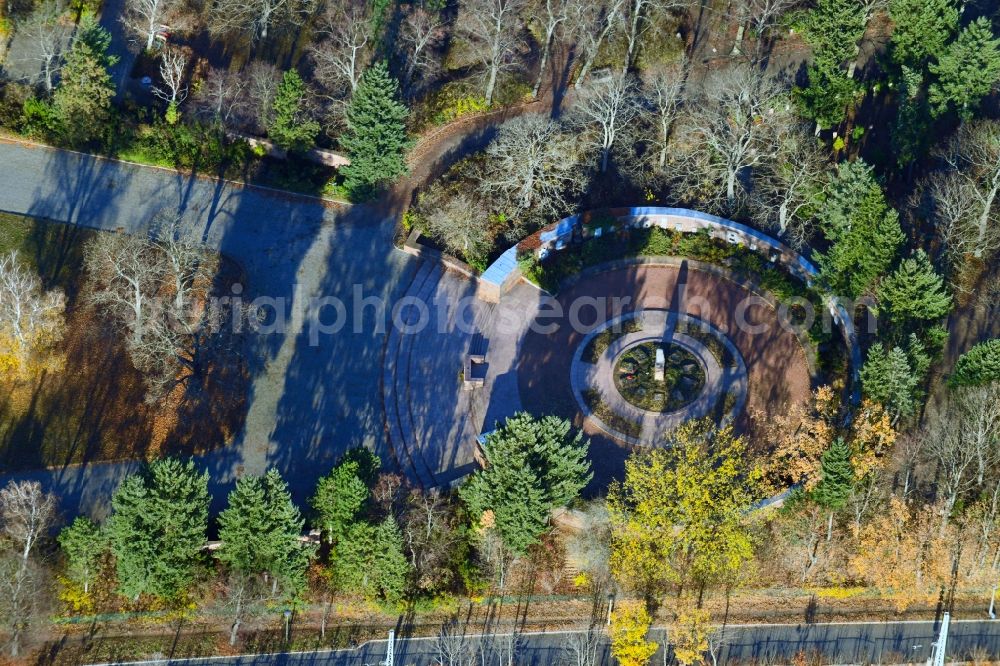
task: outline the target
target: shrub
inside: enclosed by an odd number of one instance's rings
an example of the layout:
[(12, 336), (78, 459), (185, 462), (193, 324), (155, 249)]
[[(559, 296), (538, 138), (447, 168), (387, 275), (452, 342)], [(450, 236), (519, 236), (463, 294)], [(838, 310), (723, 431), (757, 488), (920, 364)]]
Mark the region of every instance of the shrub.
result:
[(46, 101), (32, 97), (25, 100), (23, 104), (23, 112), (21, 120), (21, 130), (30, 137), (38, 139), (51, 139), (59, 130), (60, 124), (58, 115), (52, 104)]

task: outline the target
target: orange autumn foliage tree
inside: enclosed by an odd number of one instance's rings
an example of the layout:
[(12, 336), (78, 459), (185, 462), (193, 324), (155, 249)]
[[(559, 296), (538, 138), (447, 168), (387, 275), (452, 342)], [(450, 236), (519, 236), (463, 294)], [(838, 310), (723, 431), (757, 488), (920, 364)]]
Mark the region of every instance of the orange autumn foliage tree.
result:
[(774, 491), (792, 484), (800, 483), (809, 491), (819, 482), (821, 457), (836, 435), (835, 422), (839, 404), (838, 396), (832, 387), (824, 385), (814, 391), (808, 404), (795, 404), (786, 414), (753, 413), (752, 417), (755, 424), (757, 447), (761, 455), (766, 479)]
[(892, 419), (885, 407), (878, 403), (866, 398), (854, 417), (849, 436), (849, 441), (851, 452), (851, 462), (856, 478), (862, 479), (872, 472), (882, 468), (885, 457), (892, 450), (898, 436), (891, 424)]
[(850, 560), (850, 568), (853, 574), (871, 586), (893, 597), (900, 613), (917, 600), (932, 599), (949, 579), (951, 568), (949, 544), (955, 541), (950, 529), (941, 535), (940, 518), (933, 506), (925, 506), (914, 509), (905, 501), (893, 495), (886, 510), (863, 528), (858, 535), (854, 554)]

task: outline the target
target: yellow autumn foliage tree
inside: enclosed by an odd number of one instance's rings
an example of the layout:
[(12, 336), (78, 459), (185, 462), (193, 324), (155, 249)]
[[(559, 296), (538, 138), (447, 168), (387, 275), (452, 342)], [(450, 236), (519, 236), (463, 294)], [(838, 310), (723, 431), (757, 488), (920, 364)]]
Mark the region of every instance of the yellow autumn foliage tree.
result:
[(801, 483), (806, 490), (811, 490), (819, 481), (822, 454), (830, 445), (836, 434), (835, 423), (839, 402), (836, 392), (831, 386), (823, 385), (814, 391), (809, 402), (795, 404), (786, 413), (772, 414), (756, 413), (752, 415), (763, 460), (765, 478), (773, 490), (782, 489), (790, 484)]
[(955, 540), (950, 528), (942, 534), (940, 527), (940, 517), (934, 507), (929, 505), (913, 509), (902, 499), (893, 494), (886, 510), (861, 529), (849, 564), (853, 574), (871, 586), (892, 597), (898, 610), (902, 612), (915, 601), (934, 598), (942, 586), (947, 584), (951, 569), (950, 544)]
[(651, 622), (651, 617), (643, 605), (634, 601), (624, 601), (611, 614), (610, 638), (611, 646), (611, 652), (621, 666), (644, 666), (658, 649), (658, 643), (646, 639)]
[(704, 663), (706, 654), (710, 648), (710, 638), (712, 629), (709, 623), (710, 615), (708, 610), (686, 606), (679, 609), (669, 629), (669, 637), (673, 650), (675, 659), (683, 666), (691, 666)]
[(753, 546), (745, 515), (747, 509), (759, 495), (760, 472), (748, 465), (745, 440), (734, 435), (731, 427), (718, 428), (708, 420), (687, 422), (672, 433), (666, 446), (633, 454), (627, 461), (624, 481), (612, 484), (607, 501), (611, 530), (611, 571), (619, 582), (650, 600), (674, 587), (703, 586), (735, 579), (744, 565), (753, 555)]
[(55, 370), (61, 365), (61, 360), (55, 349), (63, 334), (64, 324), (65, 298), (60, 290), (45, 291), (37, 275), (23, 265), (15, 251), (0, 257), (0, 378), (10, 381), (17, 382), (29, 379), (44, 370)]
[(885, 456), (892, 450), (898, 436), (892, 425), (892, 418), (883, 405), (866, 398), (855, 415), (850, 429), (849, 440), (851, 452), (851, 462), (856, 478), (862, 479), (883, 466)]

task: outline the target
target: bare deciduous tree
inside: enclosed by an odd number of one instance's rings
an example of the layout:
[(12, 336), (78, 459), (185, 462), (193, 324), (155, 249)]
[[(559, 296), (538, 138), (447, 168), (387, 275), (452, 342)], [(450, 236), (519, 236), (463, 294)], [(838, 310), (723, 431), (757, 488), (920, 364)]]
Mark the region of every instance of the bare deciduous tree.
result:
[(193, 96), (192, 101), (197, 111), (201, 116), (218, 120), (226, 130), (232, 130), (247, 123), (250, 116), (249, 83), (242, 74), (212, 67)]
[(51, 93), (54, 86), (54, 79), (59, 70), (63, 53), (67, 43), (67, 29), (58, 22), (61, 12), (59, 3), (52, 0), (42, 3), (34, 10), (28, 19), (19, 23), (17, 29), (19, 34), (31, 44), (31, 51), (20, 59), (38, 63), (39, 67), (37, 74), (30, 79), (32, 83), (41, 82), (44, 86), (47, 93)]
[(85, 252), (85, 264), (92, 289), (90, 300), (104, 310), (130, 334), (130, 345), (140, 346), (149, 326), (149, 320), (154, 317), (155, 298), (165, 271), (164, 259), (145, 238), (125, 234), (100, 234), (87, 244)]
[(466, 192), (447, 192), (438, 186), (434, 186), (421, 198), (420, 207), (426, 218), (426, 230), (431, 236), (444, 244), (448, 250), (462, 255), (468, 260), (481, 260), (489, 249), (493, 237), (483, 203), (475, 199)]
[(937, 465), (939, 494), (943, 504), (941, 523), (942, 533), (959, 498), (968, 491), (982, 486), (987, 470), (992, 471), (1000, 461), (1000, 387), (994, 385), (961, 390), (955, 394), (943, 413), (932, 424), (922, 439), (922, 450)]
[(750, 170), (775, 158), (779, 149), (776, 135), (788, 121), (789, 107), (785, 91), (777, 82), (755, 68), (740, 65), (712, 73), (706, 80), (703, 94), (687, 117), (686, 153), (682, 162), (688, 178), (694, 181), (696, 189), (710, 191), (709, 197), (717, 200), (720, 193), (724, 196), (724, 211), (731, 213), (738, 207), (738, 202), (745, 192), (745, 183)]
[(588, 504), (582, 513), (583, 523), (581, 527), (567, 543), (567, 558), (581, 571), (586, 573), (594, 588), (600, 590), (608, 590), (612, 584), (610, 564), (611, 548), (611, 526), (606, 504), (600, 500)]
[(410, 493), (402, 523), (402, 529), (417, 586), (422, 590), (433, 591), (443, 589), (454, 576), (448, 565), (454, 547), (459, 541), (459, 535), (456, 529), (456, 519), (452, 506), (435, 490), (424, 492), (415, 490)]
[(600, 154), (599, 165), (602, 173), (607, 171), (611, 153), (617, 141), (640, 112), (637, 100), (637, 87), (634, 78), (624, 73), (614, 73), (600, 80), (593, 81), (581, 91), (579, 100), (574, 108), (579, 124), (589, 130), (590, 140)]
[(161, 60), (159, 71), (163, 83), (163, 87), (156, 86), (152, 87), (152, 91), (155, 95), (169, 104), (178, 105), (187, 98), (188, 90), (184, 83), (184, 77), (187, 64), (187, 58), (183, 52), (178, 49), (166, 48), (161, 54)]
[[(210, 9), (209, 31), (215, 36), (228, 36), (248, 33), (253, 41), (267, 39), (269, 30), (276, 24), (292, 21), (297, 15), (309, 13), (312, 7), (312, 0), (215, 0)], [(143, 0), (149, 2), (155, 0)]]
[(272, 105), (279, 84), (281, 80), (281, 73), (273, 64), (261, 61), (254, 61), (243, 73), (247, 80), (247, 90), (249, 118), (253, 131), (259, 134), (264, 134), (272, 119)]
[(114, 327), (128, 334), (127, 348), (134, 366), (144, 373), (148, 389), (147, 399), (155, 399), (176, 385), (200, 375), (197, 364), (198, 352), (211, 337), (209, 329), (218, 313), (211, 310), (208, 299), (218, 260), (216, 256), (179, 237), (175, 221), (161, 225), (158, 236), (152, 239), (122, 234), (101, 234), (87, 245), (85, 252), (90, 302), (100, 308)]
[(742, 51), (742, 42), (748, 25), (756, 37), (756, 42), (752, 59), (754, 63), (760, 62), (764, 54), (764, 48), (769, 37), (771, 31), (778, 23), (784, 14), (802, 3), (801, 0), (738, 0), (735, 4), (735, 15), (738, 25), (737, 34), (731, 55), (740, 55)]
[(661, 170), (666, 167), (668, 147), (672, 129), (680, 108), (684, 83), (685, 60), (671, 65), (654, 67), (644, 73), (644, 95), (646, 102), (643, 111), (646, 123), (652, 130), (649, 141), (654, 168)]
[(3, 589), (0, 599), (0, 612), (4, 617), (9, 635), (9, 647), (12, 658), (19, 656), (21, 639), (35, 614), (43, 581), (38, 574), (36, 563), (32, 561), (33, 552), (52, 524), (56, 515), (57, 501), (53, 495), (43, 492), (39, 483), (26, 481), (18, 482), (11, 481), (0, 493), (0, 528), (5, 541), (9, 544), (10, 553), (0, 555), (0, 585)]
[(577, 57), (580, 63), (574, 86), (578, 90), (583, 86), (601, 49), (618, 23), (624, 0), (568, 0), (567, 19), (567, 30), (579, 53)]
[(566, 193), (579, 189), (582, 180), (579, 167), (581, 160), (577, 146), (576, 137), (564, 132), (556, 121), (541, 115), (524, 115), (502, 124), (495, 140), (486, 149), (487, 159), (479, 178), (479, 191), (485, 198), (493, 198), (508, 217), (520, 216), (529, 211), (536, 216), (547, 217), (560, 215), (566, 210)]
[(182, 26), (182, 4), (175, 0), (127, 0), (125, 10), (121, 20), (123, 25), (143, 43), (144, 50), (148, 51), (152, 49), (157, 33), (172, 23), (171, 28), (176, 29)]
[(616, 13), (619, 23), (619, 29), (625, 38), (626, 48), (622, 71), (627, 72), (633, 65), (642, 39), (652, 26), (657, 18), (665, 14), (687, 8), (689, 0), (623, 0)]
[(27, 269), (19, 262), (17, 252), (13, 251), (5, 255), (0, 255), (0, 333), (8, 336), (24, 349), (29, 350), (40, 341), (58, 340), (61, 335), (65, 305), (64, 295), (60, 290), (44, 291), (37, 275)]
[(371, 19), (369, 3), (357, 0), (343, 3), (337, 2), (329, 3), (317, 29), (317, 33), (324, 36), (323, 40), (310, 47), (310, 53), (315, 66), (315, 77), (333, 99), (341, 100), (353, 93), (373, 54)]
[(457, 621), (453, 620), (443, 625), (435, 640), (434, 646), (437, 663), (441, 666), (470, 666), (476, 662), (476, 649)]
[(445, 24), (439, 13), (431, 11), (423, 7), (413, 5), (406, 12), (403, 18), (399, 38), (399, 45), (404, 60), (402, 88), (411, 98), (418, 87), (414, 81), (420, 81), (420, 87), (427, 86), (440, 66), (439, 59), (435, 56), (435, 51), (445, 38)]
[(567, 634), (563, 642), (561, 659), (560, 663), (566, 666), (597, 666), (600, 662), (600, 656), (603, 639), (603, 634), (596, 627), (592, 626)]
[(753, 217), (761, 227), (775, 229), (784, 240), (794, 247), (803, 247), (811, 237), (813, 211), (819, 204), (828, 171), (826, 157), (818, 144), (807, 129), (797, 124), (789, 124), (784, 129), (779, 128), (774, 138), (776, 150), (772, 159), (765, 162), (755, 171), (750, 199), (750, 207)]
[(1000, 204), (997, 197), (1000, 192), (1000, 122), (983, 120), (965, 123), (940, 156), (947, 166), (946, 171), (933, 175), (928, 186), (934, 209), (934, 216), (953, 262), (957, 262), (962, 255), (970, 254), (977, 258), (987, 257), (1000, 248)]
[(469, 0), (461, 5), (458, 26), (459, 32), (470, 44), (473, 56), (479, 61), (484, 69), (485, 84), (484, 95), (487, 104), (492, 104), (498, 77), (504, 71), (517, 67), (516, 54), (521, 45), (519, 31), (521, 26), (520, 13), (524, 5), (524, 0)]
[(538, 74), (532, 92), (532, 97), (537, 98), (549, 59), (553, 41), (557, 31), (568, 19), (570, 7), (570, 2), (566, 0), (539, 0), (537, 9), (544, 32), (543, 42)]
[(229, 642), (231, 646), (235, 645), (242, 625), (246, 620), (254, 615), (258, 604), (268, 599), (268, 592), (269, 586), (265, 585), (259, 575), (251, 575), (237, 571), (233, 571), (228, 574), (225, 585), (226, 597), (226, 607), (230, 612), (232, 619), (230, 626)]

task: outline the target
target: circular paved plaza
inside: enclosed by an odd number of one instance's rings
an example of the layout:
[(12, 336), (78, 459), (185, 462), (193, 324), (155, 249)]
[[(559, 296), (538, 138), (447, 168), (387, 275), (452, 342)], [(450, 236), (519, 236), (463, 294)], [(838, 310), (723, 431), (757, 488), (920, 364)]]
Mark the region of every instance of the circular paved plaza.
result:
[[(663, 441), (667, 433), (686, 421), (711, 416), (721, 423), (732, 422), (746, 403), (747, 381), (746, 367), (737, 349), (722, 333), (707, 323), (688, 315), (661, 309), (644, 309), (616, 316), (593, 328), (578, 345), (571, 362), (570, 383), (580, 414), (610, 437), (625, 443), (653, 445)], [(660, 350), (663, 365), (657, 377), (655, 350)], [(602, 351), (594, 349), (599, 340), (608, 340)]]
[[(709, 415), (720, 422), (734, 422), (739, 429), (749, 426), (749, 413), (777, 414), (808, 398), (811, 384), (810, 366), (798, 335), (781, 322), (778, 312), (764, 296), (727, 277), (723, 271), (693, 266), (693, 262), (635, 263), (584, 276), (564, 287), (556, 298), (564, 315), (543, 330), (532, 326), (525, 332), (517, 360), (518, 391), (524, 408), (536, 413), (556, 413), (573, 418), (598, 444), (655, 445), (663, 440), (665, 433), (685, 420)], [(705, 385), (692, 402), (673, 411), (640, 409), (624, 398), (614, 383), (616, 361), (623, 351), (643, 341), (679, 343), (697, 358), (705, 373)], [(587, 363), (588, 344), (616, 323), (621, 332), (596, 358), (591, 350)], [(577, 322), (571, 321), (574, 304), (584, 299), (599, 305), (592, 308), (575, 307)], [(718, 341), (712, 354), (706, 344), (707, 337)], [(600, 307), (620, 310), (612, 315), (598, 313)]]

